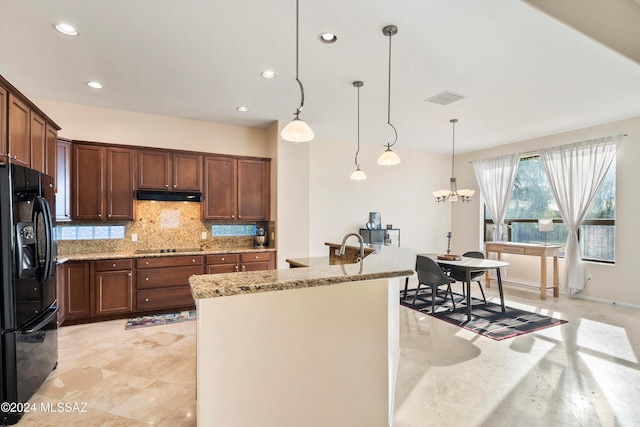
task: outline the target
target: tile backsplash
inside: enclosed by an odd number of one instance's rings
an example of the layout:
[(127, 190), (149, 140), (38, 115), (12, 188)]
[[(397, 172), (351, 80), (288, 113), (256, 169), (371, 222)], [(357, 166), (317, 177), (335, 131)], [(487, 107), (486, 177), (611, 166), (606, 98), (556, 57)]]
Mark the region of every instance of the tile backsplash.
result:
[[(275, 227), (275, 223), (263, 222), (236, 224), (232, 222), (226, 223), (201, 220), (200, 203), (186, 202), (137, 201), (137, 220), (119, 222), (113, 221), (108, 223), (97, 221), (76, 221), (69, 223), (58, 223), (58, 255), (85, 253), (124, 252), (155, 249), (233, 248), (253, 246), (257, 228), (262, 227), (268, 230)], [(111, 236), (111, 226), (121, 238)], [(206, 232), (207, 239), (202, 239), (202, 232)], [(137, 235), (137, 241), (132, 241), (132, 235)], [(65, 236), (76, 240), (62, 240)], [(270, 240), (269, 246), (274, 247)]]

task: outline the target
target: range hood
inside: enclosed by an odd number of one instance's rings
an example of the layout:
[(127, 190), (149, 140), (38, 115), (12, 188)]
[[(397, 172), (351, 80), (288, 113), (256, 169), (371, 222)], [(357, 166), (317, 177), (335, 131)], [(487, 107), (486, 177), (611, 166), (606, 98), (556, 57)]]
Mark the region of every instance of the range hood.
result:
[(136, 193), (136, 199), (139, 200), (164, 201), (189, 202), (202, 202), (202, 194), (198, 192), (172, 192), (160, 191), (138, 190)]

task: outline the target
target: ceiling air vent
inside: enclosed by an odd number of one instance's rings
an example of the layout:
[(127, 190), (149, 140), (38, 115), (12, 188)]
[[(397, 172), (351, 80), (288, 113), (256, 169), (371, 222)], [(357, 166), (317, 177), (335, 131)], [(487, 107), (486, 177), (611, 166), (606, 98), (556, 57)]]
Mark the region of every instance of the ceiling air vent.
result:
[(446, 91), (429, 98), (426, 101), (434, 103), (441, 105), (447, 105), (454, 102), (465, 98), (465, 95), (463, 95), (448, 91)]

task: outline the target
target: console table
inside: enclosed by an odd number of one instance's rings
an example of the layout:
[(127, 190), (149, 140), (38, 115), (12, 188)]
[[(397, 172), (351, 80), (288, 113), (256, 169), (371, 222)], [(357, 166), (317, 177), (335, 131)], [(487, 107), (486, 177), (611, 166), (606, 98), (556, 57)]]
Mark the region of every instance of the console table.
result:
[[(502, 259), (501, 254), (510, 254), (534, 256), (540, 257), (540, 299), (546, 299), (547, 287), (547, 257), (553, 257), (553, 297), (559, 297), (558, 272), (558, 256), (560, 245), (549, 245), (509, 242), (486, 242), (485, 247), (487, 259), (492, 251), (497, 253), (498, 261)], [(485, 279), (485, 284), (488, 289), (490, 286), (490, 278), (488, 270)]]

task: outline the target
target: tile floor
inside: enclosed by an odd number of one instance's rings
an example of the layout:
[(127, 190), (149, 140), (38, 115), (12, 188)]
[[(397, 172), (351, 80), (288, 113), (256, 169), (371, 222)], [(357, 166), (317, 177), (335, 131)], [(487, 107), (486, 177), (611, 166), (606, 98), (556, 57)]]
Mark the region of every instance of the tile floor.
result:
[[(401, 307), (401, 358), (396, 396), (395, 427), (447, 426), (640, 426), (640, 362), (640, 311), (573, 299), (565, 295), (540, 301), (535, 290), (506, 285), (507, 304), (567, 319), (570, 323), (502, 341), (495, 341), (460, 329), (447, 323)], [(86, 412), (27, 413), (18, 426), (196, 426), (195, 377), (195, 322), (191, 322), (125, 331), (124, 319), (87, 325), (67, 326), (60, 329), (59, 366), (31, 401), (38, 405), (42, 402), (86, 403)], [(495, 287), (488, 290), (488, 298), (498, 301)]]

